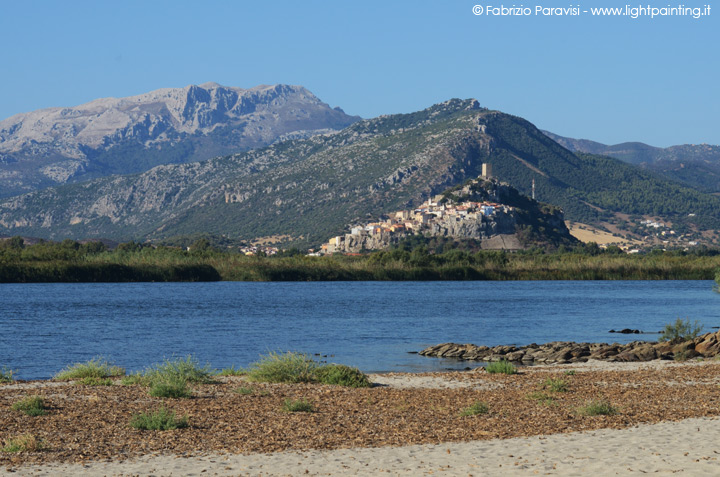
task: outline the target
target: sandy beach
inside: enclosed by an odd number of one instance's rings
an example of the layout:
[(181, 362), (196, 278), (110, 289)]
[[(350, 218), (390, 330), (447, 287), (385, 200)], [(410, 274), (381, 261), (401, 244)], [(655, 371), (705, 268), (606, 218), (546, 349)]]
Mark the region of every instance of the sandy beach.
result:
[[(625, 475), (646, 473), (696, 475), (720, 475), (720, 387), (720, 364), (716, 361), (685, 363), (655, 361), (647, 363), (614, 363), (594, 362), (570, 365), (526, 368), (516, 376), (495, 376), (483, 372), (374, 375), (375, 389), (351, 390), (319, 385), (256, 385), (264, 391), (253, 396), (240, 396), (230, 390), (243, 382), (235, 377), (222, 384), (199, 387), (191, 400), (166, 400), (169, 407), (188, 410), (191, 428), (160, 433), (128, 430), (125, 422), (106, 419), (92, 431), (93, 423), (73, 426), (68, 422), (82, 419), (71, 410), (87, 401), (97, 406), (121, 394), (114, 407), (135, 399), (134, 408), (152, 407), (154, 399), (147, 398), (140, 388), (115, 386), (102, 389), (46, 382), (22, 383), (0, 386), (0, 415), (4, 424), (0, 438), (32, 426), (52, 447), (39, 453), (0, 454), (0, 471), (10, 475), (454, 475)], [(54, 412), (65, 416), (54, 422), (25, 419), (9, 412), (10, 401), (37, 390), (55, 401)], [(278, 397), (303, 394), (319, 405), (316, 413), (274, 413)], [(600, 394), (617, 406), (617, 416), (582, 416), (576, 410), (589, 396)], [(548, 377), (567, 381), (569, 391), (552, 394), (550, 401), (540, 401), (535, 397)], [(487, 401), (490, 411), (485, 415), (460, 417), (457, 410), (475, 399)], [(238, 408), (250, 408), (255, 416), (238, 414)], [(202, 416), (208, 406), (212, 408), (211, 421)]]
[(701, 418), (678, 422), (647, 425), (621, 430), (610, 430), (520, 438), (418, 446), (344, 449), (340, 450), (241, 455), (219, 454), (195, 457), (159, 456), (134, 459), (122, 462), (36, 466), (17, 469), (16, 475), (52, 475), (59, 476), (92, 475), (224, 476), (247, 475), (280, 476), (309, 475), (498, 475), (561, 475), (565, 476), (653, 474), (663, 475), (714, 476), (720, 474), (720, 420)]

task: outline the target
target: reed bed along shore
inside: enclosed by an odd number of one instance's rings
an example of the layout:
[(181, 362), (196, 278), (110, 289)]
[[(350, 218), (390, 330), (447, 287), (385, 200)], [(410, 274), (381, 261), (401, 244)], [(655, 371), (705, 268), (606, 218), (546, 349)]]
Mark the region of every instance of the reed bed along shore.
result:
[(633, 255), (584, 247), (575, 251), (554, 252), (532, 251), (513, 253), (493, 251), (469, 252), (458, 250), (430, 254), (426, 248), (377, 252), (356, 256), (311, 257), (291, 251), (274, 257), (253, 256), (210, 249), (189, 251), (173, 247), (128, 246), (109, 251), (101, 247), (94, 248), (68, 241), (59, 244), (41, 244), (20, 248), (0, 247), (0, 283), (55, 282), (198, 281), (329, 281), (498, 280), (710, 280), (715, 278), (720, 266), (720, 255), (708, 250), (691, 253), (680, 251)]

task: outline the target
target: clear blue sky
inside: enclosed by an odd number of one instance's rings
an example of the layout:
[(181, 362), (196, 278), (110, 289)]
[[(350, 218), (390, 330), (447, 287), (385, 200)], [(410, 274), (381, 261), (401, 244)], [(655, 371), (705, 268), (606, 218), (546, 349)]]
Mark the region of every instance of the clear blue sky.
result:
[[(476, 98), (485, 106), (524, 117), (538, 126), (562, 135), (613, 143), (636, 140), (660, 146), (687, 143), (720, 144), (720, 3), (704, 18), (678, 17), (643, 18), (576, 16), (554, 17), (541, 16), (513, 17), (473, 15), (473, 6), (501, 5), (500, 1), (279, 0), (125, 1), (0, 1), (1, 71), (0, 118), (44, 107), (73, 106), (100, 97), (133, 95), (164, 87), (178, 87), (210, 81), (241, 87), (279, 83), (302, 84), (327, 103), (363, 117), (418, 110), (453, 97)], [(616, 0), (555, 1), (526, 0), (515, 5), (567, 7), (625, 6)], [(669, 2), (649, 1), (650, 5), (665, 7)]]

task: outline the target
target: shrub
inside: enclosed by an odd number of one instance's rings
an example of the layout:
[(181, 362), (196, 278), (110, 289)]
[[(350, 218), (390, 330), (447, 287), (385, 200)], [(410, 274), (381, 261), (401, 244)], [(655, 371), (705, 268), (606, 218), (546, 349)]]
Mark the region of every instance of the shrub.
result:
[(248, 373), (247, 372), (246, 370), (242, 368), (237, 368), (236, 369), (234, 365), (229, 368), (225, 368), (221, 370), (217, 373), (217, 375), (222, 376), (242, 376)]
[(13, 381), (14, 379), (14, 372), (8, 368), (7, 367), (3, 367), (0, 371), (0, 383), (9, 383)]
[(189, 398), (191, 395), (191, 391), (186, 380), (182, 376), (174, 375), (176, 376), (163, 377), (153, 380), (150, 386), (149, 395), (154, 397), (171, 398)]
[(675, 352), (673, 355), (673, 360), (679, 362), (684, 362), (688, 360), (689, 358), (689, 354), (687, 350), (680, 350), (682, 351)]
[(537, 401), (542, 404), (550, 406), (556, 404), (556, 400), (554, 397), (547, 394), (543, 392), (533, 392), (528, 395), (528, 398)]
[(556, 379), (548, 378), (543, 382), (542, 388), (548, 390), (552, 392), (567, 392), (568, 388), (567, 382), (561, 379)]
[(488, 405), (485, 402), (477, 401), (461, 411), (460, 416), (472, 416), (484, 414), (488, 413), (489, 409)]
[(111, 365), (107, 360), (101, 357), (95, 357), (89, 361), (82, 363), (76, 363), (57, 373), (54, 378), (62, 381), (77, 380), (90, 377), (93, 378), (104, 378), (121, 376), (125, 375), (125, 369), (120, 367)]
[(580, 408), (580, 413), (587, 416), (608, 415), (614, 415), (618, 412), (616, 408), (608, 401), (604, 399), (597, 399), (590, 401), (584, 406)]
[(283, 406), (283, 410), (287, 412), (314, 412), (314, 407), (312, 403), (304, 399), (295, 400), (285, 399)]
[(188, 383), (211, 383), (213, 372), (207, 364), (203, 367), (200, 367), (199, 363), (193, 356), (189, 355), (185, 359), (165, 360), (162, 364), (155, 365), (144, 372), (145, 377), (151, 385), (156, 381), (170, 381), (175, 382), (180, 379)]
[(248, 372), (248, 378), (255, 381), (264, 382), (281, 382), (288, 383), (313, 382), (317, 380), (316, 371), (319, 365), (306, 354), (291, 352), (282, 353), (270, 352), (268, 355), (264, 356), (257, 362), (252, 364), (251, 368)]
[(46, 408), (42, 397), (36, 395), (36, 396), (27, 397), (17, 402), (12, 405), (12, 409), (15, 410), (24, 412), (28, 415), (33, 416), (43, 415), (46, 414)]
[(358, 369), (354, 367), (338, 364), (330, 364), (317, 368), (316, 373), (319, 381), (325, 384), (338, 385), (357, 388), (362, 387), (370, 387), (371, 384), (367, 376)]
[(12, 453), (17, 452), (25, 452), (23, 451), (31, 452), (43, 450), (45, 446), (42, 440), (28, 433), (17, 437), (4, 440), (4, 446), (1, 450), (4, 452)]
[(499, 373), (511, 375), (517, 373), (517, 368), (513, 364), (506, 360), (496, 361), (498, 362), (489, 363), (485, 370), (489, 373)]
[(106, 378), (86, 377), (82, 379), (81, 378), (80, 383), (87, 386), (110, 386), (114, 384), (112, 379)]
[(31, 396), (24, 399), (13, 404), (12, 407), (13, 410), (21, 411), (30, 416), (38, 416), (48, 414), (43, 400), (40, 396)]
[(150, 380), (145, 376), (140, 373), (134, 373), (122, 378), (121, 384), (125, 386), (135, 385), (150, 386)]
[(142, 430), (170, 430), (188, 427), (187, 415), (177, 419), (175, 412), (169, 410), (163, 406), (156, 411), (137, 414), (133, 416), (130, 422), (131, 427)]
[(666, 324), (659, 337), (659, 341), (664, 342), (664, 341), (677, 342), (691, 340), (699, 336), (702, 330), (702, 326), (697, 319), (693, 324), (688, 319), (684, 320), (679, 317), (675, 322)]
[(576, 370), (568, 370), (564, 372), (565, 375), (572, 376), (576, 374)]

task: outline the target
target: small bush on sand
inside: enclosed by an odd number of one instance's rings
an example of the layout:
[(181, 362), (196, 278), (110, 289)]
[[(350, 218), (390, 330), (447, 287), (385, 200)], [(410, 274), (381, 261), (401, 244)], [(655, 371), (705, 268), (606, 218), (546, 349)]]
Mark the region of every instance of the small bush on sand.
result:
[(33, 452), (45, 449), (45, 446), (42, 440), (28, 433), (23, 435), (12, 438), (9, 438), (4, 441), (4, 447), (1, 448), (2, 452), (12, 453), (19, 452)]
[(493, 362), (487, 365), (486, 370), (489, 373), (498, 373), (511, 375), (517, 373), (517, 368), (513, 364), (506, 360), (500, 360), (502, 361)]
[(0, 371), (0, 383), (9, 383), (14, 381), (14, 372), (10, 369), (6, 367), (3, 367)]
[(248, 372), (248, 378), (255, 381), (262, 382), (279, 382), (288, 383), (313, 382), (317, 380), (316, 371), (320, 365), (305, 354), (293, 352), (281, 353), (271, 352), (264, 356), (257, 362), (252, 364)]
[(286, 399), (283, 405), (283, 410), (286, 412), (314, 412), (314, 408), (313, 404), (305, 399), (294, 400)]
[(353, 367), (339, 364), (332, 364), (322, 365), (305, 354), (294, 352), (281, 353), (271, 352), (252, 365), (247, 372), (247, 378), (252, 381), (263, 382), (290, 383), (313, 382), (320, 382), (326, 384), (354, 387), (371, 387), (368, 377), (358, 369)]
[(236, 369), (234, 365), (230, 367), (221, 370), (216, 374), (219, 376), (244, 376), (248, 371), (242, 368), (237, 368)]
[(316, 374), (319, 381), (325, 384), (337, 385), (356, 388), (365, 387), (370, 387), (371, 384), (367, 376), (358, 369), (354, 367), (338, 364), (329, 364), (316, 369)]
[(125, 376), (125, 369), (117, 366), (112, 365), (105, 359), (101, 357), (96, 357), (84, 363), (76, 363), (69, 366), (55, 375), (54, 378), (62, 381), (77, 380), (90, 377), (95, 378), (103, 378)]
[(548, 406), (552, 406), (556, 404), (556, 398), (544, 392), (538, 392), (540, 391), (528, 394), (528, 398), (536, 401), (541, 404)]
[(163, 363), (155, 365), (149, 368), (143, 373), (145, 378), (147, 378), (151, 384), (156, 381), (172, 381), (183, 380), (188, 383), (197, 383), (204, 384), (212, 382), (213, 371), (208, 364), (202, 367), (194, 357), (190, 355), (183, 359), (165, 360)]
[(460, 412), (460, 416), (464, 417), (467, 416), (471, 416), (480, 415), (488, 413), (489, 409), (488, 405), (484, 402), (478, 401), (468, 407), (464, 409)]
[(121, 383), (124, 386), (138, 385), (145, 386), (150, 386), (150, 380), (145, 376), (141, 373), (134, 373), (129, 375), (122, 378)]
[(565, 380), (548, 378), (544, 382), (542, 385), (542, 388), (551, 392), (568, 392), (568, 384)]
[(677, 342), (687, 341), (695, 338), (700, 335), (702, 328), (701, 323), (696, 320), (693, 324), (688, 319), (684, 320), (679, 317), (675, 322), (666, 324), (659, 337), (659, 341), (664, 342), (664, 341)]
[(608, 401), (604, 399), (596, 399), (590, 401), (584, 406), (579, 409), (580, 414), (588, 416), (609, 415), (614, 415), (618, 413), (617, 409)]
[(177, 419), (175, 412), (167, 409), (164, 406), (155, 411), (137, 414), (133, 416), (130, 422), (131, 427), (142, 430), (170, 430), (188, 427), (188, 422), (187, 415)]
[(31, 396), (23, 399), (17, 402), (12, 405), (12, 409), (17, 411), (21, 411), (30, 416), (39, 416), (47, 414), (46, 406), (44, 404), (43, 398), (39, 396)]
[(191, 391), (186, 380), (182, 376), (173, 376), (157, 378), (153, 380), (150, 386), (149, 395), (155, 397), (180, 399), (178, 398), (189, 398), (191, 395)]

